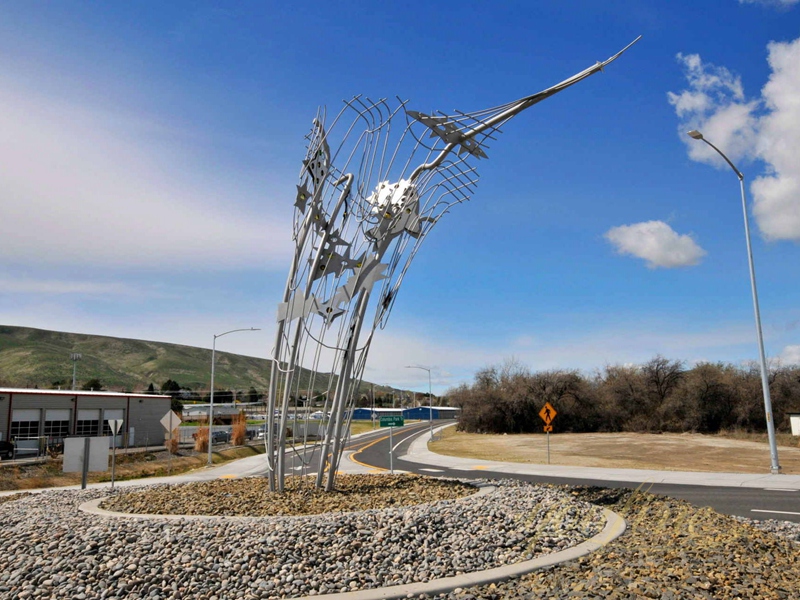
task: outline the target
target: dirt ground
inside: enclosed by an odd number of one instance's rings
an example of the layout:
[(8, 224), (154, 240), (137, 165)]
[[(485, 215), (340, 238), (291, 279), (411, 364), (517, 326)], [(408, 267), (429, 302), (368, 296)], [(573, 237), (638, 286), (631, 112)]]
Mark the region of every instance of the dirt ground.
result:
[[(770, 468), (769, 445), (764, 441), (752, 441), (712, 435), (686, 434), (590, 433), (583, 434), (556, 433), (550, 435), (550, 464), (572, 466), (711, 472), (767, 473)], [(445, 430), (441, 439), (429, 444), (431, 451), (447, 455), (499, 461), (547, 464), (547, 440), (545, 434), (515, 435), (498, 435), (457, 433), (453, 427)], [(793, 445), (778, 445), (779, 463), (784, 474), (800, 475), (800, 450), (788, 435), (782, 442)]]
[[(117, 455), (115, 472), (116, 480), (134, 479), (165, 476), (171, 474), (177, 474), (204, 467), (207, 463), (207, 453), (184, 448), (171, 457), (164, 448), (153, 448), (147, 452), (135, 452)], [(62, 459), (59, 457), (42, 463), (28, 464), (5, 462), (0, 466), (0, 491), (19, 490), (81, 484), (81, 473), (62, 473)], [(231, 446), (213, 450), (213, 461), (215, 465), (263, 452), (263, 444), (259, 445), (254, 444), (235, 447)], [(87, 479), (89, 483), (107, 482), (111, 480), (110, 471), (89, 474)]]

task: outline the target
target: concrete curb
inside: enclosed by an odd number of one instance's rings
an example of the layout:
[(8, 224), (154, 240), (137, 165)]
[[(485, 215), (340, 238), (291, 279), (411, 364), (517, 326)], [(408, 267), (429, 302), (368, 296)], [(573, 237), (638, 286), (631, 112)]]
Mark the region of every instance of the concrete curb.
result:
[(313, 600), (319, 598), (327, 600), (384, 600), (406, 598), (422, 594), (433, 595), (450, 592), (458, 588), (466, 588), (500, 582), (581, 557), (596, 551), (623, 534), (626, 529), (626, 524), (623, 518), (610, 510), (602, 509), (607, 522), (601, 533), (575, 546), (562, 551), (535, 558), (531, 560), (477, 572), (465, 574), (424, 582), (348, 592), (299, 597), (294, 600)]
[[(626, 529), (626, 523), (621, 516), (607, 509), (602, 510), (607, 523), (600, 533), (577, 545), (562, 551), (541, 556), (530, 560), (476, 572), (422, 582), (348, 592), (299, 597), (294, 600), (312, 600), (318, 598), (329, 600), (383, 600), (405, 598), (422, 594), (432, 595), (450, 592), (458, 588), (465, 588), (499, 582), (524, 575), (534, 571), (576, 559), (596, 551), (622, 535)], [(242, 520), (247, 521), (264, 520), (264, 517), (213, 516), (191, 515), (149, 515), (113, 512), (102, 509), (98, 505), (107, 497), (103, 497), (82, 504), (79, 508), (83, 512), (111, 518), (128, 518), (140, 520)], [(493, 492), (497, 487), (490, 484), (479, 484), (477, 493), (465, 498), (472, 498)]]

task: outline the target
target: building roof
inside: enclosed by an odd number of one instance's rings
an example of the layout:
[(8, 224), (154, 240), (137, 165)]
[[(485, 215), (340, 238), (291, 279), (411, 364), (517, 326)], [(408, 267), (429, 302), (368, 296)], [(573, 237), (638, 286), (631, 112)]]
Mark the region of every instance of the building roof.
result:
[(9, 393), (9, 394), (48, 395), (79, 396), (121, 397), (129, 398), (149, 398), (158, 399), (171, 398), (167, 395), (105, 391), (60, 390), (20, 388), (0, 387), (0, 394)]

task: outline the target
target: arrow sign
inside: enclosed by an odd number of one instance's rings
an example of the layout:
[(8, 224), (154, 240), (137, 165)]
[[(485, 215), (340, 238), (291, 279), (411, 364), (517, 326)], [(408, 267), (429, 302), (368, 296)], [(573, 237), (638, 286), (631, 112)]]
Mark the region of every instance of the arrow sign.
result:
[(549, 426), (557, 414), (557, 412), (549, 402), (547, 402), (538, 414), (545, 424)]

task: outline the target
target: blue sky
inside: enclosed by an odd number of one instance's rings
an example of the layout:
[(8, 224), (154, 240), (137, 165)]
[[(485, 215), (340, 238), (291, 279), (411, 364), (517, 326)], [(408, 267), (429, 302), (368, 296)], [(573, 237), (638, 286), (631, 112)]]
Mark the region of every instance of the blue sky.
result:
[(409, 99), (412, 110), (470, 111), (494, 106), (542, 90), (615, 53), (641, 33), (642, 40), (609, 68), (514, 118), (479, 165), (481, 180), (471, 201), (453, 209), (426, 240), (407, 276), (388, 325), (375, 339), (365, 379), (424, 391), (428, 374), (404, 365), (431, 365), (435, 392), (470, 379), (477, 369), (514, 357), (532, 369), (575, 368), (590, 372), (608, 364), (644, 362), (658, 353), (677, 360), (744, 363), (757, 357), (738, 182), (730, 170), (682, 132), (698, 127), (745, 173), (767, 355), (785, 363), (800, 363), (800, 35), (800, 1), (558, 1), (547, 2), (168, 2), (1, 2), (0, 22), (0, 323), (211, 347), (212, 334), (244, 326), (263, 330), (221, 338), (217, 349), (263, 357), (270, 354), (276, 311), (288, 269), (292, 208), (306, 133), (320, 104), (335, 112), (352, 95)]

